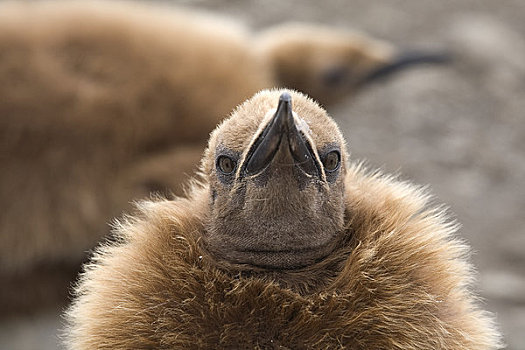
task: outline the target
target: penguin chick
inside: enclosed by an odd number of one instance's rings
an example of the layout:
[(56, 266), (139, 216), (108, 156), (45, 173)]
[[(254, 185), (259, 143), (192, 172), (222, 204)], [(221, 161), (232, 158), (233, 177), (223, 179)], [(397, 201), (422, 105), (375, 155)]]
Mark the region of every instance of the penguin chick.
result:
[(287, 23), (267, 29), (258, 35), (257, 48), (270, 64), (278, 86), (294, 88), (306, 93), (324, 105), (328, 106), (347, 98), (355, 93), (370, 83), (415, 65), (426, 64), (436, 64), (449, 62), (451, 58), (446, 52), (416, 51), (401, 51), (388, 42), (382, 41), (356, 31), (345, 30), (319, 25), (300, 23)]
[(77, 286), (75, 299), (66, 316), (69, 324), (66, 337), (68, 349), (134, 349), (149, 348), (182, 349), (334, 349), (495, 349), (500, 347), (499, 336), (490, 315), (479, 309), (469, 286), (472, 270), (465, 257), (466, 247), (453, 236), (455, 229), (443, 212), (429, 206), (427, 195), (418, 188), (378, 173), (370, 174), (348, 160), (343, 139), (335, 124), (317, 104), (300, 93), (284, 90), (260, 92), (236, 109), (213, 133), (201, 164), (202, 181), (195, 183), (187, 198), (141, 203), (135, 216), (125, 218), (115, 232), (117, 240), (100, 246)]

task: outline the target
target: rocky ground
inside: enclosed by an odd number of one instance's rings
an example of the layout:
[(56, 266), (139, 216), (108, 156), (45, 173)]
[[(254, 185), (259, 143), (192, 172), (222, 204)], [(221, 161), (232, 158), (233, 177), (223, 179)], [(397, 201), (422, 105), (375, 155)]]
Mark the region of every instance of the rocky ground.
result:
[[(448, 49), (456, 55), (454, 63), (444, 67), (423, 67), (406, 72), (388, 81), (376, 84), (353, 99), (330, 110), (341, 126), (348, 140), (354, 159), (366, 159), (370, 166), (401, 173), (402, 178), (429, 185), (439, 202), (446, 203), (462, 225), (461, 234), (473, 247), (473, 260), (479, 270), (478, 287), (484, 300), (485, 308), (495, 313), (509, 349), (525, 349), (525, 2), (521, 0), (465, 0), (461, 1), (379, 0), (276, 1), (204, 0), (200, 1), (164, 1), (217, 12), (259, 28), (290, 20), (309, 21), (359, 29), (395, 43), (402, 47)], [(52, 349), (57, 347), (57, 329), (61, 323), (56, 310), (27, 319), (18, 319), (0, 324), (0, 349)]]

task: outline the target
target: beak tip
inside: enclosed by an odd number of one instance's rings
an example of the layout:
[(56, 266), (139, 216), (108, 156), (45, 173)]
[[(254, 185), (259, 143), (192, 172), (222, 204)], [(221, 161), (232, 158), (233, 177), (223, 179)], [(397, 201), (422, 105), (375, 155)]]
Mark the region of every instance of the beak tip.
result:
[(279, 102), (282, 103), (282, 102), (291, 103), (292, 99), (292, 98), (289, 92), (285, 91), (280, 95)]
[(281, 126), (283, 128), (287, 130), (291, 128), (294, 122), (292, 115), (292, 96), (288, 91), (284, 91), (280, 95), (276, 113), (275, 114), (275, 118)]

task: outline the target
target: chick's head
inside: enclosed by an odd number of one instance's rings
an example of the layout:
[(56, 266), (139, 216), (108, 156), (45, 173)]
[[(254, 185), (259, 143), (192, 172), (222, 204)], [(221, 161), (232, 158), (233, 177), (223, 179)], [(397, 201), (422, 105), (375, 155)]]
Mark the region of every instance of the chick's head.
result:
[(209, 216), (206, 221), (205, 241), (210, 252), (222, 259), (239, 264), (244, 264), (273, 269), (294, 269), (312, 264), (326, 256), (332, 251), (336, 238), (344, 227), (344, 179), (347, 156), (344, 140), (335, 122), (314, 101), (297, 92), (285, 90), (267, 90), (259, 93), (238, 107), (212, 134), (202, 164), (202, 170), (209, 183)]

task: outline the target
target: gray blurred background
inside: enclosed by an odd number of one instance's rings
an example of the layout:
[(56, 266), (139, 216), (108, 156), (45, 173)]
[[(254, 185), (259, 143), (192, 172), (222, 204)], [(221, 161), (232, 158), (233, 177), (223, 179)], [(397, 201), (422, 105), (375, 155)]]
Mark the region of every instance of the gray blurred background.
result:
[[(410, 70), (372, 86), (350, 100), (328, 111), (339, 123), (348, 140), (353, 159), (366, 159), (368, 166), (402, 174), (402, 178), (429, 185), (439, 202), (446, 203), (462, 225), (461, 234), (473, 248), (473, 260), (479, 271), (477, 288), (481, 291), (484, 307), (495, 313), (509, 349), (525, 349), (525, 0), (490, 0), (436, 1), (421, 0), (289, 1), (200, 0), (196, 1), (162, 1), (168, 4), (177, 4), (221, 14), (257, 29), (288, 21), (307, 21), (361, 30), (381, 39), (393, 42), (400, 47), (446, 49), (454, 53), (455, 63), (442, 67), (422, 67)], [(39, 315), (0, 322), (0, 349), (56, 349), (58, 342), (57, 330), (62, 324), (56, 309)]]

